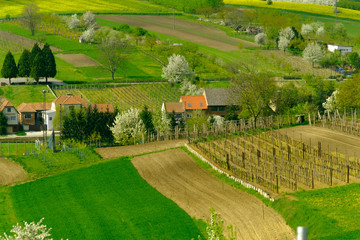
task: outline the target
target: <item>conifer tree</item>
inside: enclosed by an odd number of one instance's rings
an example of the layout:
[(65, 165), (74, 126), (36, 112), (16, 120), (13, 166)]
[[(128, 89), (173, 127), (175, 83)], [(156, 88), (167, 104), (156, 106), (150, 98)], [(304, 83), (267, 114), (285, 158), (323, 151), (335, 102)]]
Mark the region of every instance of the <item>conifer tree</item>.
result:
[(0, 135), (6, 135), (7, 133), (7, 119), (3, 112), (1, 110), (0, 113)]
[(46, 43), (43, 48), (42, 52), (44, 60), (45, 66), (44, 72), (44, 76), (47, 83), (48, 77), (53, 77), (55, 76), (57, 72), (56, 69), (56, 65), (54, 56), (51, 49), (50, 50), (50, 46)]
[(31, 54), (29, 50), (25, 48), (19, 60), (18, 65), (18, 76), (21, 77), (28, 77), (30, 76), (31, 68), (30, 58)]
[(34, 62), (34, 60), (37, 55), (37, 54), (41, 52), (41, 50), (37, 43), (35, 43), (31, 51), (30, 58), (30, 62), (31, 68)]
[(11, 78), (15, 78), (17, 76), (18, 72), (18, 70), (13, 56), (11, 52), (9, 51), (7, 54), (3, 63), (3, 66), (1, 70), (1, 73), (4, 78), (9, 78), (9, 83), (11, 86)]
[(140, 118), (143, 122), (145, 126), (146, 132), (151, 134), (155, 132), (155, 130), (152, 119), (152, 114), (149, 110), (148, 112), (148, 107), (145, 105), (143, 110), (140, 112), (139, 116)]

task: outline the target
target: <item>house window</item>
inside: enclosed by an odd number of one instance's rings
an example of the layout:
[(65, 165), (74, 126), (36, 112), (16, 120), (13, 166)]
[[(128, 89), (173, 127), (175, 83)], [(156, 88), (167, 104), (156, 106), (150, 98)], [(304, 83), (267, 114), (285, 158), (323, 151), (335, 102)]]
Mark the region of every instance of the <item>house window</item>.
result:
[(191, 107), (191, 104), (189, 102), (188, 107)]
[(203, 105), (204, 104), (200, 103), (200, 107), (203, 107)]
[(217, 111), (217, 107), (215, 106), (213, 106), (209, 108), (211, 109), (209, 110), (213, 111)]
[(69, 110), (73, 110), (74, 108), (74, 106), (69, 106)]
[(225, 111), (225, 107), (224, 106), (220, 106), (219, 108), (218, 106), (218, 111)]
[(11, 108), (9, 106), (7, 109), (7, 112), (11, 112)]
[(52, 117), (49, 117), (49, 121), (52, 121)]
[(12, 121), (16, 121), (16, 116), (11, 116), (10, 119)]
[(32, 117), (32, 115), (30, 114), (25, 114), (24, 118), (27, 119), (31, 119)]
[(191, 114), (187, 113), (187, 118), (191, 118)]

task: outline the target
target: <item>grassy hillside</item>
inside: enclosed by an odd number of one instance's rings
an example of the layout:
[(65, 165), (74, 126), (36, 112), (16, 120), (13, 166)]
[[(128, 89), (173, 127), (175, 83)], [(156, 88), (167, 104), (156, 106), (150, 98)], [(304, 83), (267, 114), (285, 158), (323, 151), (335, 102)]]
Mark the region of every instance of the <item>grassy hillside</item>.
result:
[[(0, 103), (5, 98), (9, 100), (15, 107), (19, 106), (21, 103), (26, 102), (43, 102), (44, 100), (44, 96), (42, 92), (44, 90), (48, 90), (47, 86), (41, 85), (10, 85), (12, 86), (8, 86), (2, 87), (0, 89)], [(54, 100), (56, 98), (49, 92), (47, 93), (46, 94), (46, 102), (50, 102)]]
[(157, 5), (148, 3), (147, 1), (131, 0), (115, 1), (117, 0), (101, 0), (85, 1), (81, 0), (67, 1), (45, 0), (37, 0), (33, 1), (27, 0), (12, 1), (4, 0), (0, 0), (0, 18), (4, 18), (8, 13), (11, 17), (21, 15), (24, 6), (30, 3), (35, 3), (39, 8), (39, 13), (81, 13), (89, 10), (91, 11), (105, 13), (109, 12), (114, 13), (163, 13), (172, 12), (167, 8)]
[[(10, 195), (17, 220), (36, 221), (45, 216), (44, 224), (53, 228), (52, 235), (55, 239), (65, 238), (74, 239), (185, 239), (196, 238), (200, 233), (191, 218), (174, 203), (162, 195), (143, 180), (127, 157), (116, 160), (54, 176), (10, 188)], [(0, 191), (0, 195), (6, 194), (6, 191)], [(1, 233), (10, 229), (0, 229)]]

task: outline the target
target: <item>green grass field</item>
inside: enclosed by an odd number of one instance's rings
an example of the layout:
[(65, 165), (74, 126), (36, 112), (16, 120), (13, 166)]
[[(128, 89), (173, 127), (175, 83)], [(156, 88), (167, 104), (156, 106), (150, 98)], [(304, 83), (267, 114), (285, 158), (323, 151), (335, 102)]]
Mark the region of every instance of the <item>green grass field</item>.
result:
[[(6, 206), (9, 202), (8, 196), (10, 196), (17, 222), (21, 220), (30, 221), (37, 221), (44, 217), (44, 224), (52, 228), (51, 233), (55, 239), (65, 238), (74, 239), (175, 239), (181, 240), (195, 238), (201, 234), (194, 222), (187, 214), (174, 203), (159, 193), (142, 179), (127, 157), (115, 160), (53, 176), (9, 188), (0, 188), (0, 206)], [(0, 215), (1, 232), (8, 231), (14, 219), (9, 211), (6, 215)]]
[[(13, 85), (9, 86), (5, 86), (0, 88), (0, 102), (4, 98), (8, 99), (15, 107), (19, 106), (21, 103), (26, 102), (43, 102), (44, 100), (44, 94), (41, 92), (44, 90), (48, 90), (47, 86), (41, 85)], [(47, 93), (46, 94), (46, 102), (50, 102), (54, 100), (56, 98), (49, 92)]]

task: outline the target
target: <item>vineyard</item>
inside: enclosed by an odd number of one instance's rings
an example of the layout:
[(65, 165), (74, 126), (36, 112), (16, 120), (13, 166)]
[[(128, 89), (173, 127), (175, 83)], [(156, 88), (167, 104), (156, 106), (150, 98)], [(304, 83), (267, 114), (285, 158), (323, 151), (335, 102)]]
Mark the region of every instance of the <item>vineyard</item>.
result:
[(89, 103), (111, 103), (120, 110), (126, 110), (132, 107), (141, 109), (146, 104), (151, 109), (160, 109), (163, 102), (175, 102), (179, 101), (181, 94), (176, 87), (171, 87), (166, 83), (161, 83), (157, 84), (145, 84), (123, 85), (124, 86), (115, 85), (105, 88), (96, 88), (89, 85), (80, 87), (75, 85), (54, 86), (53, 90), (57, 96), (65, 95), (70, 93), (81, 96)]
[(201, 153), (218, 166), (232, 174), (233, 176), (252, 183), (272, 193), (281, 193), (295, 191), (302, 189), (311, 189), (344, 184), (356, 181), (359, 176), (359, 160), (336, 152), (332, 152), (328, 149), (325, 150), (320, 141), (314, 146), (295, 139), (279, 132), (270, 130), (258, 133), (254, 132), (250, 134), (246, 132), (242, 132), (239, 137), (230, 136), (211, 141), (195, 141), (194, 145)]

